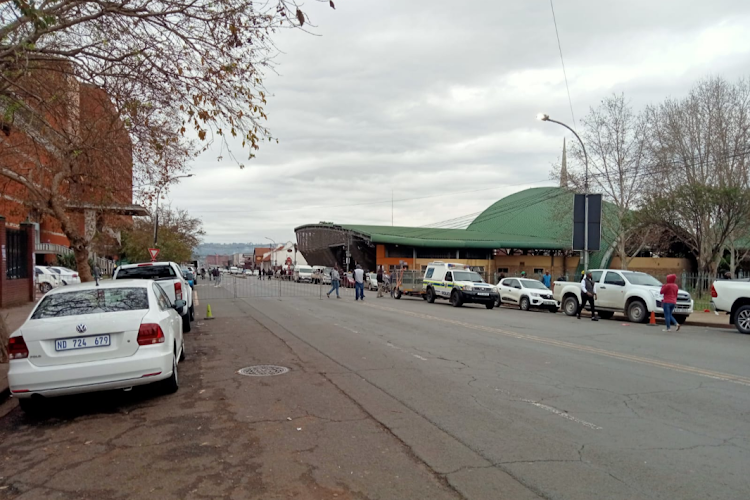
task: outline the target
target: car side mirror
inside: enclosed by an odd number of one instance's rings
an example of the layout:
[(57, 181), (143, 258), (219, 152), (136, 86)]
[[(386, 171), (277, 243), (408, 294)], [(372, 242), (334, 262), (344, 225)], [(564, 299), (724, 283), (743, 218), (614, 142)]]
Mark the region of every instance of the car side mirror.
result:
[(181, 299), (175, 300), (173, 307), (174, 309), (179, 310), (185, 307), (186, 305), (186, 301)]
[(519, 285), (514, 286), (515, 289), (519, 289), (523, 288)]

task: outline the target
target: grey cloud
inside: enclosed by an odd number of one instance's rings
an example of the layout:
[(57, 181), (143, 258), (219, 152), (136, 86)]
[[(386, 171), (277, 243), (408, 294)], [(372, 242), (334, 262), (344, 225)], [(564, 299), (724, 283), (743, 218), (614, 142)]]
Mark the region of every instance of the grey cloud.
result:
[[(266, 143), (243, 171), (225, 159), (219, 163), (217, 147), (197, 160), (192, 170), (198, 175), (171, 189), (171, 200), (205, 220), (208, 241), (262, 241), (266, 235), (279, 240), (292, 239), (294, 226), (322, 220), (355, 223), (389, 224), (391, 219), (391, 189), (398, 200), (493, 187), (486, 191), (395, 203), (395, 224), (421, 225), (480, 211), (496, 200), (523, 188), (522, 183), (545, 184), (551, 164), (559, 158), (565, 130), (533, 119), (542, 110), (566, 122), (571, 119), (548, 1), (491, 1), (382, 0), (375, 2), (340, 0), (335, 11), (322, 4), (310, 3), (307, 9), (320, 37), (286, 29), (278, 34), (278, 74), (268, 71), (265, 83), (269, 91), (268, 126), (281, 143)], [(750, 41), (720, 38), (750, 26), (750, 4), (742, 1), (718, 0), (709, 8), (676, 0), (622, 2), (574, 0), (555, 4), (576, 115), (580, 120), (589, 108), (611, 92), (625, 92), (637, 107), (659, 101), (668, 95), (681, 95), (698, 79), (711, 73), (733, 78), (743, 75), (750, 58)], [(235, 155), (242, 160), (247, 153), (235, 146)]]

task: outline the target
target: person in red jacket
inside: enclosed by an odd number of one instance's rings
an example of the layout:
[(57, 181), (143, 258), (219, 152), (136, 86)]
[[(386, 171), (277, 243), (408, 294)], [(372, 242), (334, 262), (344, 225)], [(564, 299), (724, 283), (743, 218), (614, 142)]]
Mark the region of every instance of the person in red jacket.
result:
[(678, 331), (680, 330), (680, 326), (673, 315), (674, 310), (676, 306), (678, 291), (678, 287), (676, 284), (676, 274), (671, 274), (667, 276), (667, 283), (663, 285), (660, 292), (664, 298), (662, 299), (666, 328), (664, 331), (669, 332), (672, 324), (676, 325)]

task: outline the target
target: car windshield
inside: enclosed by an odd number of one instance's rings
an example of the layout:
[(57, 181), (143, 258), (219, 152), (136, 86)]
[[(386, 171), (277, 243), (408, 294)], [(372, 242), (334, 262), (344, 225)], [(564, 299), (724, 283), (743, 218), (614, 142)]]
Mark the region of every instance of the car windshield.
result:
[(80, 315), (139, 310), (144, 310), (149, 308), (148, 296), (145, 288), (102, 288), (91, 290), (83, 290), (49, 295), (44, 298), (30, 319), (39, 319)]
[(176, 275), (172, 267), (168, 265), (155, 266), (147, 265), (149, 266), (126, 268), (119, 269), (115, 279), (155, 279), (153, 280), (174, 278)]
[(313, 273), (312, 268), (310, 268), (300, 267), (299, 269), (298, 267), (298, 272), (303, 273)]
[(546, 286), (542, 283), (537, 281), (531, 280), (521, 280), (522, 285), (526, 288), (535, 289), (539, 289), (548, 290)]
[(453, 273), (454, 277), (454, 281), (462, 281), (479, 283), (483, 283), (484, 281), (481, 276), (477, 273), (472, 271), (454, 271)]
[(622, 272), (622, 275), (632, 284), (637, 285), (656, 286), (660, 286), (663, 284), (661, 282), (652, 276), (645, 273), (635, 272)]

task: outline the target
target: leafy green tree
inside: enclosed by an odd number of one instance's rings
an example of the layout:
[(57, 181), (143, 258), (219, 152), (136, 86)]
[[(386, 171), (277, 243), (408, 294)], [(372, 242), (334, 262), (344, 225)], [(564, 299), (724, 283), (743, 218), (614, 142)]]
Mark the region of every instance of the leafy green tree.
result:
[[(185, 262), (191, 260), (195, 248), (200, 242), (205, 233), (200, 219), (191, 217), (186, 211), (178, 209), (174, 210), (168, 207), (159, 208), (158, 247), (160, 251), (158, 258), (161, 261)], [(148, 249), (153, 247), (153, 232), (154, 226), (152, 217), (141, 217), (134, 219), (133, 228), (123, 232), (123, 243), (120, 256), (130, 262), (147, 262), (151, 260)]]

